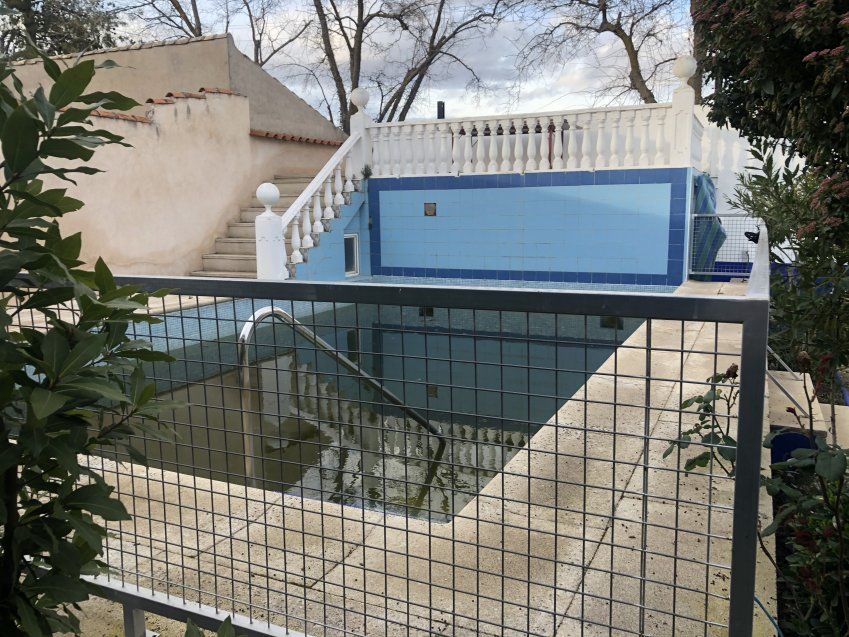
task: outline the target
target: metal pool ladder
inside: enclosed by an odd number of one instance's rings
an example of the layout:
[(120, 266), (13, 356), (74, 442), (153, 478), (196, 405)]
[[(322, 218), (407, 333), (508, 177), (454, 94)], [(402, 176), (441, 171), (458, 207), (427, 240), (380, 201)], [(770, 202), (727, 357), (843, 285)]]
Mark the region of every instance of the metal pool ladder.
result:
[(238, 338), (238, 357), (240, 369), (240, 389), (242, 401), (242, 427), (245, 444), (245, 461), (246, 479), (255, 479), (255, 459), (250, 417), (251, 410), (250, 363), (248, 356), (248, 346), (258, 325), (267, 317), (275, 317), (292, 326), (295, 331), (334, 358), (342, 365), (360, 377), (368, 384), (382, 394), (388, 401), (401, 409), (413, 420), (439, 439), (441, 443), (446, 443), (441, 429), (435, 426), (415, 409), (407, 405), (395, 394), (357, 364), (288, 313), (279, 307), (267, 306), (256, 311), (244, 324)]

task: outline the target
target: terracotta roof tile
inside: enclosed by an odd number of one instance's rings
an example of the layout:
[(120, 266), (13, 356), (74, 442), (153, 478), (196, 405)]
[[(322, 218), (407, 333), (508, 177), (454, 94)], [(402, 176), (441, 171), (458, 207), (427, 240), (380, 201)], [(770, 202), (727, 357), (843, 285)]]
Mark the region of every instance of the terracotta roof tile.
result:
[(206, 99), (206, 95), (202, 93), (176, 91), (166, 93), (167, 98), (194, 99)]
[(343, 142), (338, 140), (326, 140), (282, 133), (278, 133), (257, 129), (250, 129), (250, 136), (261, 137), (284, 141), (291, 141), (314, 144), (334, 146), (341, 146)]
[(157, 105), (170, 104), (174, 104), (175, 100), (169, 96), (164, 98), (148, 98), (145, 103)]
[(221, 94), (239, 96), (243, 95), (239, 93), (230, 89), (225, 88), (205, 87), (201, 87), (199, 90), (200, 93), (215, 94)]
[(116, 119), (148, 124), (153, 123), (151, 119), (145, 116), (122, 113), (111, 111), (98, 109), (91, 111), (90, 115), (103, 118)]

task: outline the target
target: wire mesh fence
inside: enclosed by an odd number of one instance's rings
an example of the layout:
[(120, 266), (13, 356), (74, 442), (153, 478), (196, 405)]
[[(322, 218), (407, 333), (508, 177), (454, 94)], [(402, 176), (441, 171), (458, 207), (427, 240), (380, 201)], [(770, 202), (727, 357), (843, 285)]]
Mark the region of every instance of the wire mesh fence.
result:
[[(178, 601), (182, 608), (239, 615), (259, 633), (277, 627), (314, 635), (575, 635), (616, 634), (691, 635), (750, 634), (754, 569), (754, 537), (766, 322), (765, 296), (735, 297), (296, 283), (124, 277), (121, 282), (176, 290), (150, 308), (162, 323), (135, 327), (136, 336), (173, 355), (174, 362), (148, 364), (158, 395), (183, 404), (165, 416), (170, 432), (160, 438), (138, 437), (134, 444), (148, 460), (146, 466), (108, 449), (88, 462), (114, 484), (133, 520), (111, 524), (107, 552), (111, 584)], [(686, 398), (711, 392), (719, 429), (739, 441), (685, 433), (700, 423), (694, 407), (681, 408)], [(715, 379), (732, 365), (740, 366), (740, 383)], [(741, 392), (739, 401), (723, 409), (719, 391)], [(38, 317), (21, 313), (21, 322), (40, 326)], [(707, 453), (708, 459), (687, 470), (689, 460)]]
[(759, 219), (740, 214), (694, 214), (691, 219), (690, 277), (695, 280), (712, 281), (726, 281), (736, 278), (746, 278), (750, 275), (757, 251), (757, 238), (763, 224)]

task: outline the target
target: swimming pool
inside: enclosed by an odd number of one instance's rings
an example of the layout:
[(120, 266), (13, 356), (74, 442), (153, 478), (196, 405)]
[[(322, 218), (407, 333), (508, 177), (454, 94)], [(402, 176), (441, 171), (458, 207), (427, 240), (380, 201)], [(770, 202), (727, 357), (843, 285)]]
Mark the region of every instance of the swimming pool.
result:
[[(408, 409), (402, 409), (286, 324), (267, 321), (258, 328), (249, 352), (252, 365), (249, 419), (242, 421), (245, 398), (241, 395), (235, 334), (252, 312), (271, 302), (241, 299), (182, 309), (151, 329), (140, 327), (138, 336), (149, 338), (158, 349), (170, 351), (177, 361), (150, 365), (160, 395), (187, 403), (170, 419), (178, 438), (172, 442), (139, 441), (151, 465), (179, 472), (395, 514), (447, 521), (481, 490), (641, 323), (636, 319), (381, 305), (275, 302), (400, 397)], [(412, 409), (442, 432), (442, 440), (411, 417)], [(246, 450), (252, 447), (257, 457), (246, 463)]]

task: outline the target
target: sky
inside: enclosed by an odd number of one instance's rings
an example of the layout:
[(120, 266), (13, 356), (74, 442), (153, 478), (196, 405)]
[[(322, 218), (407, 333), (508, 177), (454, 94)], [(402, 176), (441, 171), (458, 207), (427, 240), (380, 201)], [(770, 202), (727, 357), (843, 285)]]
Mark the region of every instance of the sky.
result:
[[(464, 44), (456, 53), (483, 79), (483, 90), (469, 90), (470, 73), (457, 64), (443, 70), (423, 88), (408, 119), (435, 117), (437, 101), (445, 101), (447, 118), (495, 114), (542, 112), (612, 104), (612, 95), (603, 91), (611, 75), (621, 74), (627, 66), (622, 45), (612, 36), (602, 36), (588, 46), (577, 46), (561, 54), (544, 67), (523, 73), (519, 72), (519, 49), (533, 31), (533, 20), (507, 19), (489, 33)], [(297, 42), (267, 65), (265, 69), (327, 116), (327, 108), (321, 106), (322, 93), (314, 78), (306, 77), (297, 64), (315, 56), (316, 48)], [(689, 50), (689, 32), (684, 19), (689, 1), (681, 0), (678, 8), (681, 26), (674, 28), (667, 44), (673, 53)], [(286, 28), (303, 20), (307, 14), (303, 8), (280, 0), (280, 8), (276, 10), (278, 24)], [(228, 24), (237, 46), (247, 53), (250, 46), (248, 24), (244, 17), (237, 17)], [(658, 97), (667, 98), (673, 86), (672, 77), (667, 75), (660, 83)], [(378, 69), (387, 61), (378, 57), (364, 59), (363, 66), (366, 71)], [(393, 43), (388, 54), (396, 59), (407, 53), (400, 44)], [(633, 94), (619, 99), (617, 103), (636, 103), (637, 97)], [(369, 109), (374, 110), (378, 97), (373, 89)], [(222, 31), (224, 27), (218, 26), (207, 31)], [(325, 90), (331, 90), (331, 84), (325, 81)]]

